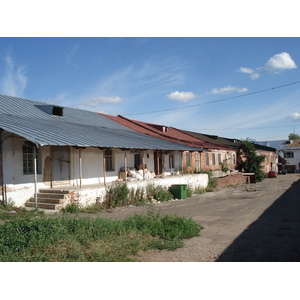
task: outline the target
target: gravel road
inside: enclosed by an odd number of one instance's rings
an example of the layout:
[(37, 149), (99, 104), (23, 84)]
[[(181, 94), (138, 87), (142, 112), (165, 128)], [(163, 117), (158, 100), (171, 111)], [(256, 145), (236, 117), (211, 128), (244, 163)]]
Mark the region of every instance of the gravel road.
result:
[[(185, 241), (185, 246), (174, 251), (160, 250), (149, 251), (140, 255), (139, 260), (143, 262), (213, 262), (217, 261), (226, 262), (275, 262), (279, 261), (286, 262), (300, 261), (300, 174), (288, 174), (265, 180), (259, 183), (225, 188), (186, 199), (157, 204), (153, 207), (156, 211), (164, 214), (190, 217), (204, 227), (200, 236)], [(150, 207), (126, 207), (124, 208), (114, 209), (109, 213), (104, 213), (100, 215), (113, 219), (121, 219), (129, 215), (146, 213)]]

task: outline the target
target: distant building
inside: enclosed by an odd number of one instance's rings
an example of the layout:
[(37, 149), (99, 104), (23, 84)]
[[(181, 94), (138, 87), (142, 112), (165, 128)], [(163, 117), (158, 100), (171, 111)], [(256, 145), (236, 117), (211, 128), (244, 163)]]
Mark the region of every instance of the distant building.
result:
[(280, 166), (279, 171), (285, 170), (289, 173), (300, 172), (300, 139), (296, 139), (298, 140), (292, 140), (284, 141), (279, 147), (277, 151), (278, 151), (278, 155), (279, 155), (283, 158), (285, 162)]

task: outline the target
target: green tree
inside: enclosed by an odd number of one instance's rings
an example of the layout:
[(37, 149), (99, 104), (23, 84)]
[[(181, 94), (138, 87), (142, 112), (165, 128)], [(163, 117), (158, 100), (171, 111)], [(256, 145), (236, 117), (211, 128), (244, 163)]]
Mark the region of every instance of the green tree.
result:
[(290, 133), (288, 137), (290, 141), (291, 140), (300, 139), (300, 135), (299, 135), (295, 133)]
[(248, 140), (244, 140), (241, 144), (239, 148), (240, 152), (240, 155), (244, 157), (244, 158), (240, 163), (240, 169), (247, 173), (254, 173), (257, 175), (257, 179), (258, 181), (262, 181), (265, 177), (264, 173), (262, 170), (263, 168), (262, 163), (265, 159), (265, 155), (258, 155), (256, 151), (255, 145)]

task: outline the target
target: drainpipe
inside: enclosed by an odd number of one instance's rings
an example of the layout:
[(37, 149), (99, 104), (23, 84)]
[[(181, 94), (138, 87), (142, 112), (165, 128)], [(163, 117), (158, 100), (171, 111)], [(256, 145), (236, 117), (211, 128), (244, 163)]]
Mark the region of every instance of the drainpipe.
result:
[(35, 205), (35, 209), (37, 209), (37, 156), (36, 149), (37, 151), (37, 146), (35, 146), (33, 147), (34, 153), (34, 191)]

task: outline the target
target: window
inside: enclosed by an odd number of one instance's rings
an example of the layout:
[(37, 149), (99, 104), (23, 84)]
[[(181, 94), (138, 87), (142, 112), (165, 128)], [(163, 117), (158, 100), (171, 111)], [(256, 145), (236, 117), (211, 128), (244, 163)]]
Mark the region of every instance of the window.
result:
[(104, 152), (105, 163), (106, 167), (106, 171), (114, 171), (113, 166), (113, 154), (111, 149), (106, 149)]
[(190, 157), (190, 152), (186, 152), (186, 167), (190, 167), (191, 166)]
[(284, 152), (284, 158), (294, 158), (294, 153), (292, 152)]
[(216, 165), (215, 154), (216, 153), (212, 153), (212, 163), (214, 167)]
[[(24, 144), (23, 147), (23, 174), (34, 174), (34, 147), (36, 146), (27, 145), (29, 144)], [(40, 162), (39, 164), (40, 156), (39, 149), (36, 149), (36, 153), (37, 169), (37, 173), (40, 173)]]
[(209, 155), (207, 151), (205, 154), (206, 162), (206, 166), (209, 166)]
[(222, 164), (222, 160), (220, 152), (218, 155), (218, 162), (220, 166)]

